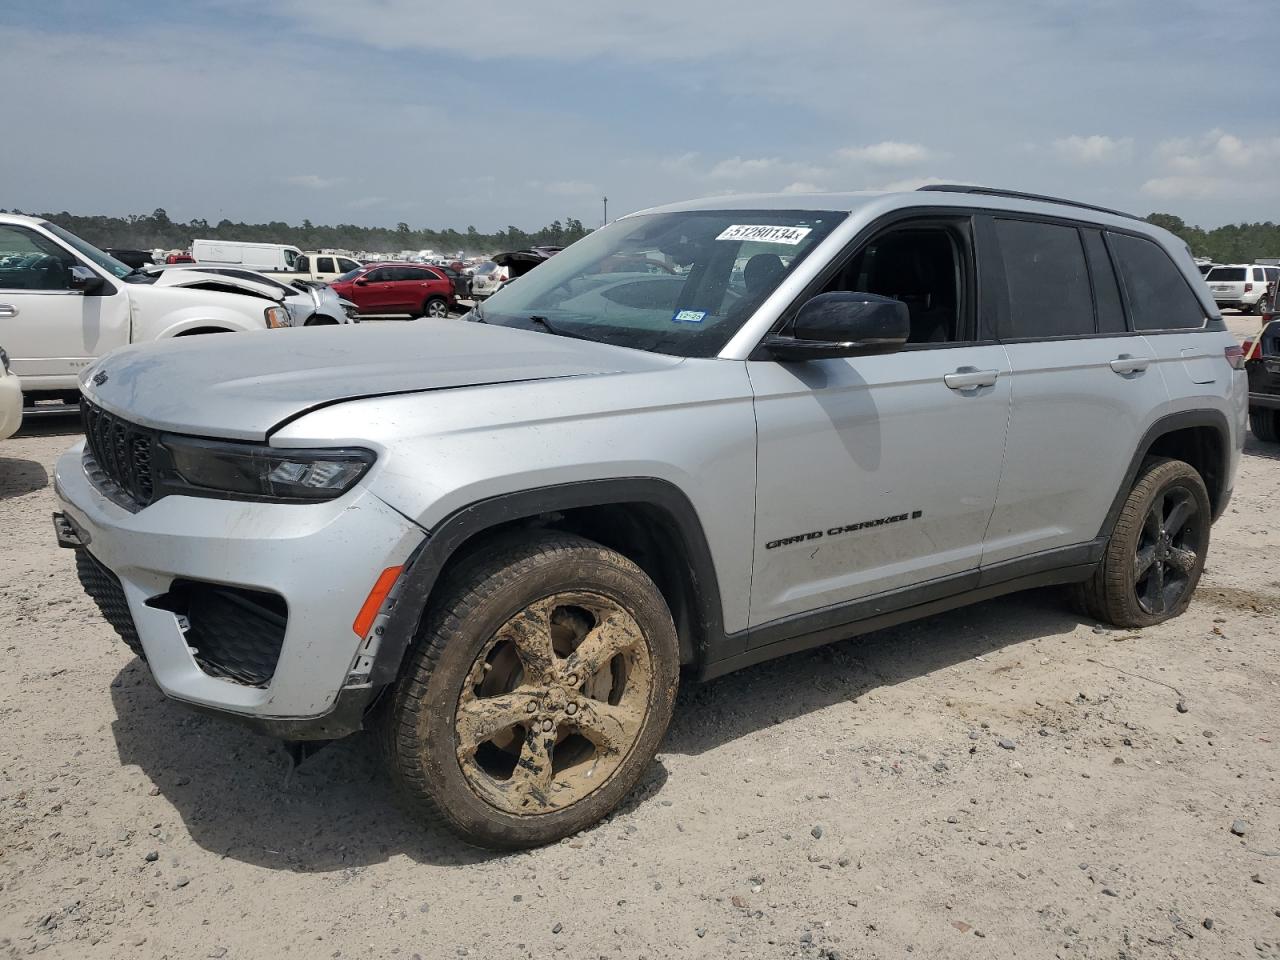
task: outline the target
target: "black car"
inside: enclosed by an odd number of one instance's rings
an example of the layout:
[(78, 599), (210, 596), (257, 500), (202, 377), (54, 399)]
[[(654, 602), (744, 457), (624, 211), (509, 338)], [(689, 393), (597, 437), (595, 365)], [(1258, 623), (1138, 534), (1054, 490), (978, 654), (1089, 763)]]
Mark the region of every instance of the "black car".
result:
[(1280, 442), (1280, 320), (1275, 319), (1278, 283), (1269, 289), (1261, 309), (1264, 326), (1257, 339), (1246, 344), (1245, 352), (1249, 386), (1249, 413), (1251, 430), (1259, 441)]

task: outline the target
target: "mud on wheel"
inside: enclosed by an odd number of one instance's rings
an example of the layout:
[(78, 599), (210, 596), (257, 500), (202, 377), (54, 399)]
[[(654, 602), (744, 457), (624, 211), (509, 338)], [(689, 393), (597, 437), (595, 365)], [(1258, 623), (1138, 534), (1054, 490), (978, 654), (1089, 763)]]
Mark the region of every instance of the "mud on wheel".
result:
[(670, 613), (654, 583), (628, 559), (589, 541), (563, 534), (539, 534), (536, 538), (485, 550), (451, 576), (390, 704), (387, 744), (393, 773), (420, 813), (439, 817), (470, 842), (501, 849), (542, 845), (582, 829), (608, 813), (632, 787), (654, 755), (670, 718), (678, 676), (678, 645)]
[(1086, 614), (1122, 627), (1146, 627), (1180, 615), (1189, 604), (1205, 564), (1212, 513), (1208, 492), (1198, 471), (1183, 461), (1152, 458), (1144, 463), (1121, 511), (1100, 566), (1092, 578), (1079, 586), (1077, 598)]

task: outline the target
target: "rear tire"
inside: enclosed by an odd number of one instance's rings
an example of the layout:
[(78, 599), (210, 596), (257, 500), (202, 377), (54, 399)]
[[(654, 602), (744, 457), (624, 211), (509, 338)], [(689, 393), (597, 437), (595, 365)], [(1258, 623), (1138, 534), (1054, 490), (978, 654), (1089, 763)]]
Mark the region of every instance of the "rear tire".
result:
[(423, 307), (422, 315), (432, 319), (447, 318), (449, 313), (448, 304), (443, 298), (438, 297), (434, 297), (427, 300)]
[(593, 825), (618, 805), (648, 767), (669, 724), (678, 683), (679, 647), (670, 611), (653, 581), (630, 560), (593, 542), (568, 534), (549, 533), (499, 542), (466, 559), (441, 587), (387, 708), (383, 737), (393, 778), (423, 821), (442, 821), (469, 843), (496, 849), (518, 849), (548, 844)]
[(1249, 413), (1250, 428), (1255, 437), (1260, 441), (1271, 443), (1280, 442), (1280, 410), (1264, 409), (1251, 409)]
[(1208, 546), (1212, 509), (1201, 474), (1184, 461), (1152, 458), (1145, 462), (1124, 504), (1095, 575), (1076, 587), (1076, 599), (1085, 615), (1124, 628), (1146, 627), (1171, 619), (1186, 611), (1203, 570)]

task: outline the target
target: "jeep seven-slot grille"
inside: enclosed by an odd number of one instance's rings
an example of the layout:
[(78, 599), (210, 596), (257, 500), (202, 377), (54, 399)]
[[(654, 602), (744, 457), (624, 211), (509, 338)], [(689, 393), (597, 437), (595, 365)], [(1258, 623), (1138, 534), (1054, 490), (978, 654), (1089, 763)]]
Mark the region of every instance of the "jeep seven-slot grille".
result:
[(156, 432), (135, 425), (102, 409), (82, 397), (81, 412), (85, 436), (92, 457), (105, 478), (113, 484), (138, 506), (146, 506), (152, 502), (154, 495), (152, 464), (156, 443)]

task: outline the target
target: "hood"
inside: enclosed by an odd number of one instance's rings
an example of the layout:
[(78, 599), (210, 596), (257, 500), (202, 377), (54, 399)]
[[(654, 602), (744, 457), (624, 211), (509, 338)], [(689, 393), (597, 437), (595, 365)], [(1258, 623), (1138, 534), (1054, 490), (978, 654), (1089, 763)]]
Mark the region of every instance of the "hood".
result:
[(280, 289), (268, 283), (264, 283), (233, 276), (191, 269), (165, 270), (156, 273), (155, 286), (160, 287), (190, 288), (203, 289), (207, 292), (237, 292), (245, 295), (262, 297), (276, 302), (283, 301), (285, 294)]
[(340, 401), (385, 395), (547, 379), (642, 372), (678, 365), (679, 358), (537, 332), (455, 320), (422, 320), (406, 323), (363, 324), (190, 337), (128, 347), (111, 353), (83, 371), (80, 388), (91, 401), (135, 423), (186, 434), (252, 440), (264, 439), (274, 427), (311, 409)]

